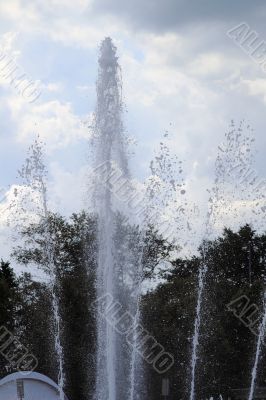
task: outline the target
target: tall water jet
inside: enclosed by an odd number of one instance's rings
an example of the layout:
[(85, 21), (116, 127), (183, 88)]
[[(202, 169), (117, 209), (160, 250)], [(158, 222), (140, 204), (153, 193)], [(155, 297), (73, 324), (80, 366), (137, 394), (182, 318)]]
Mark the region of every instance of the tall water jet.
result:
[[(123, 178), (128, 178), (128, 167), (125, 148), (124, 131), (122, 120), (122, 104), (120, 72), (116, 50), (110, 38), (106, 38), (101, 44), (99, 60), (99, 72), (97, 84), (97, 104), (95, 116), (95, 129), (94, 136), (95, 156), (94, 165), (96, 172), (94, 182), (94, 202), (95, 210), (98, 216), (98, 257), (97, 280), (97, 297), (100, 298), (105, 295), (111, 295), (116, 301), (120, 301), (120, 290), (118, 286), (118, 274), (116, 266), (117, 256), (117, 251), (115, 242), (116, 214), (117, 209), (112, 178), (114, 165), (120, 171)], [(122, 360), (118, 361), (118, 336), (114, 328), (97, 312), (97, 365), (95, 399), (100, 400), (114, 400), (118, 399), (117, 383), (120, 378), (119, 373)]]

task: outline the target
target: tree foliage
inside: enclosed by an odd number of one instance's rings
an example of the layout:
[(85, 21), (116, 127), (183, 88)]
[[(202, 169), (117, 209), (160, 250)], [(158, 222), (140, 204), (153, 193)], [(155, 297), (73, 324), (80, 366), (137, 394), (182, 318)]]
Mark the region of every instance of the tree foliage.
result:
[[(256, 233), (249, 225), (245, 225), (237, 232), (227, 229), (215, 240), (204, 243), (205, 253), (204, 261), (208, 267), (202, 305), (202, 320), (198, 350), (199, 354), (196, 372), (196, 398), (206, 398), (211, 396), (230, 395), (233, 388), (249, 387), (257, 336), (234, 314), (227, 305), (244, 294), (250, 303), (257, 306), (256, 323), (253, 327), (258, 328), (262, 313), (262, 301), (265, 285), (266, 235)], [(142, 277), (146, 282), (155, 278), (157, 265), (167, 259), (169, 268), (160, 274), (160, 282), (153, 290), (143, 293), (141, 301), (142, 323), (147, 330), (175, 359), (174, 366), (162, 377), (148, 363), (142, 362), (141, 373), (145, 376), (147, 399), (160, 400), (162, 378), (170, 378), (170, 399), (187, 398), (189, 394), (191, 373), (190, 362), (198, 287), (198, 272), (203, 259), (202, 246), (199, 250), (199, 255), (189, 259), (173, 258), (175, 247), (166, 241), (151, 227), (143, 235), (137, 226), (130, 226), (122, 216), (118, 216), (115, 243), (123, 255), (116, 266), (119, 278), (117, 284), (124, 289), (123, 296), (130, 296), (124, 281), (123, 262), (129, 263), (133, 269), (138, 267), (130, 254), (139, 253), (143, 239), (142, 258), (144, 272)], [(56, 271), (56, 289), (60, 302), (60, 314), (63, 322), (62, 331), (66, 377), (65, 391), (71, 400), (88, 400), (94, 393), (96, 342), (96, 318), (92, 306), (96, 293), (95, 281), (97, 264), (97, 219), (83, 212), (73, 215), (68, 219), (56, 214), (49, 214), (48, 225), (55, 249), (54, 260)], [(34, 265), (45, 271), (47, 278), (44, 282), (36, 281), (27, 273), (17, 277), (8, 262), (2, 261), (0, 265), (0, 325), (6, 326), (39, 359), (38, 371), (57, 381), (57, 367), (54, 346), (52, 308), (49, 281), (49, 272), (45, 258), (44, 221), (23, 230), (24, 243), (14, 249), (15, 261), (30, 266)], [(263, 363), (264, 349), (259, 369), (258, 384), (265, 385), (266, 368)], [(13, 371), (4, 359), (0, 357), (0, 375)], [(125, 248), (130, 249), (128, 254), (123, 253)]]

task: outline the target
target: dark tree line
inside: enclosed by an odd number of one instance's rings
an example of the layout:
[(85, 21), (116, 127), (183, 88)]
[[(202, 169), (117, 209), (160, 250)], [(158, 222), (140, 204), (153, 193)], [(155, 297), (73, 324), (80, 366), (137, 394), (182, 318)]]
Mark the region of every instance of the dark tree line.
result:
[[(234, 314), (227, 305), (243, 295), (250, 299), (250, 305), (256, 305), (259, 309), (252, 317), (257, 330), (261, 320), (263, 311), (263, 298), (265, 287), (266, 235), (257, 235), (248, 224), (235, 233), (225, 228), (223, 236), (212, 242), (205, 243), (206, 261), (208, 268), (202, 306), (202, 323), (200, 333), (198, 359), (196, 373), (196, 398), (204, 398), (233, 396), (232, 389), (243, 388), (249, 388), (257, 341), (257, 336), (241, 321)], [(172, 268), (165, 276), (166, 282), (162, 283), (156, 290), (143, 297), (143, 311), (146, 325), (152, 332), (159, 342), (165, 345), (168, 350), (174, 355), (176, 362), (174, 366), (167, 375), (171, 384), (171, 399), (181, 398), (188, 398), (190, 389), (190, 366), (191, 348), (197, 296), (197, 280), (199, 266), (203, 259), (203, 255), (200, 250), (200, 255), (189, 260), (178, 259), (172, 262)], [(154, 370), (150, 369), (148, 382), (151, 398), (160, 399), (161, 381)], [(257, 386), (266, 386), (265, 350), (263, 349), (260, 361)], [(255, 311), (252, 306), (251, 312)]]
[[(262, 311), (262, 301), (265, 285), (266, 236), (257, 234), (247, 224), (237, 232), (225, 229), (223, 235), (214, 241), (205, 243), (205, 259), (208, 269), (202, 307), (202, 323), (200, 335), (199, 356), (196, 373), (196, 388), (197, 398), (232, 394), (232, 389), (249, 387), (257, 337), (228, 309), (227, 304), (244, 294)], [(92, 305), (96, 295), (95, 280), (97, 259), (96, 218), (83, 212), (68, 219), (56, 214), (49, 214), (49, 232), (55, 244), (56, 289), (60, 302), (60, 311), (62, 322), (62, 339), (66, 380), (65, 390), (70, 400), (87, 400), (93, 396), (95, 378), (95, 316)], [(163, 239), (150, 226), (145, 235), (143, 256), (145, 281), (154, 278), (156, 265), (162, 260), (170, 261), (168, 270), (161, 274), (161, 283), (153, 290), (142, 294), (142, 324), (175, 359), (174, 365), (165, 375), (160, 375), (143, 361), (141, 374), (145, 375), (147, 399), (161, 400), (162, 378), (170, 378), (170, 399), (184, 399), (188, 397), (190, 386), (190, 368), (191, 346), (196, 308), (198, 271), (203, 257), (201, 248), (198, 255), (190, 259), (173, 259), (174, 246)], [(51, 296), (48, 281), (41, 282), (34, 280), (30, 274), (26, 273), (19, 277), (15, 275), (9, 263), (2, 261), (0, 265), (0, 325), (6, 326), (39, 360), (38, 371), (57, 381), (58, 368), (54, 348)], [(22, 232), (24, 243), (14, 249), (13, 256), (16, 262), (30, 266), (35, 265), (44, 270), (46, 265), (45, 254), (44, 223), (31, 225)], [(123, 247), (123, 241), (127, 240), (134, 245), (139, 234), (138, 227), (129, 227), (123, 218), (118, 217), (120, 237), (117, 237), (117, 246)], [(12, 372), (12, 368), (0, 354), (0, 377)], [(258, 385), (266, 385), (266, 369), (261, 358)], [(117, 265), (121, 272), (118, 284), (123, 287), (123, 265)]]

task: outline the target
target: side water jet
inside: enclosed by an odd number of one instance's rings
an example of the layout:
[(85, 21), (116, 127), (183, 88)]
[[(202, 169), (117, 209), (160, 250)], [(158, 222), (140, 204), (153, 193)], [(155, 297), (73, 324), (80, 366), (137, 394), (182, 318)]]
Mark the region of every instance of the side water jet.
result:
[(130, 375), (129, 380), (130, 384), (129, 389), (129, 400), (134, 400), (136, 392), (136, 377), (137, 359), (138, 355), (137, 346), (137, 327), (140, 322), (141, 318), (141, 294), (142, 284), (141, 286), (142, 278), (142, 270), (143, 244), (143, 236), (140, 240), (142, 244), (138, 262), (138, 269), (137, 284), (136, 305), (136, 309), (134, 321), (133, 347), (132, 352), (130, 363)]
[(201, 321), (201, 311), (203, 291), (204, 287), (207, 270), (207, 267), (204, 263), (200, 268), (198, 280), (198, 294), (196, 310), (196, 316), (194, 324), (194, 332), (192, 346), (191, 369), (191, 383), (190, 396), (190, 400), (194, 400), (195, 394), (195, 375), (197, 359), (197, 353), (199, 342), (199, 337)]
[(190, 400), (195, 400), (195, 385), (196, 371), (198, 356), (199, 340), (201, 325), (202, 301), (206, 283), (206, 278), (208, 271), (208, 266), (206, 258), (207, 242), (213, 236), (213, 228), (218, 217), (217, 215), (221, 201), (226, 205), (227, 201), (222, 190), (223, 186), (230, 176), (230, 163), (231, 159), (228, 155), (229, 153), (230, 157), (232, 152), (234, 157), (236, 153), (231, 151), (232, 141), (233, 143), (236, 136), (234, 130), (226, 134), (226, 146), (225, 151), (219, 147), (217, 148), (219, 149), (215, 164), (215, 176), (214, 185), (211, 190), (207, 190), (210, 194), (208, 201), (208, 209), (205, 223), (202, 252), (203, 260), (199, 270), (196, 315), (194, 323), (194, 331), (192, 343), (191, 362), (190, 361), (191, 370), (190, 393)]
[(265, 337), (266, 319), (266, 293), (265, 291), (264, 296), (263, 306), (264, 310), (263, 316), (259, 329), (259, 333), (257, 343), (255, 358), (251, 376), (251, 383), (248, 400), (253, 400), (256, 382), (258, 366), (264, 338)]
[[(208, 271), (208, 266), (206, 262), (206, 251), (205, 247), (206, 243), (203, 240), (203, 250), (202, 248), (203, 256), (203, 261), (199, 268), (198, 283), (197, 301), (196, 310), (196, 315), (194, 323), (194, 330), (192, 344), (191, 363), (190, 361), (191, 371), (190, 396), (190, 400), (195, 400), (195, 385), (196, 371), (198, 356), (199, 339), (201, 326), (202, 303), (204, 290), (205, 290), (206, 278)], [(206, 229), (205, 237), (210, 237), (211, 233), (211, 219), (214, 214), (215, 204), (214, 198), (218, 202), (218, 190), (214, 190), (214, 196), (209, 199), (209, 210), (207, 214)]]
[(44, 237), (44, 257), (46, 261), (45, 267), (50, 279), (49, 286), (52, 302), (53, 324), (54, 343), (56, 358), (58, 365), (58, 377), (57, 381), (59, 389), (59, 400), (65, 400), (64, 389), (65, 378), (64, 371), (64, 354), (61, 339), (61, 328), (62, 324), (59, 306), (59, 299), (57, 293), (57, 277), (54, 256), (55, 258), (55, 251), (49, 218), (49, 214), (47, 192), (47, 172), (43, 160), (43, 152), (42, 145), (36, 140), (34, 144), (30, 148), (30, 154), (26, 161), (26, 163), (19, 172), (20, 177), (24, 180), (24, 182), (38, 199), (37, 212), (40, 216), (44, 229), (43, 233)]
[[(205, 239), (212, 240), (217, 232), (217, 228), (222, 225), (230, 227), (234, 224), (239, 224), (241, 220), (248, 219), (255, 222), (258, 226), (258, 219), (262, 220), (259, 208), (252, 210), (253, 215), (252, 218), (248, 212), (251, 202), (255, 204), (258, 208), (260, 204), (260, 199), (265, 197), (258, 184), (255, 187), (256, 179), (250, 177), (249, 173), (252, 171), (253, 153), (254, 139), (250, 129), (249, 125), (245, 126), (244, 121), (241, 121), (237, 129), (233, 121), (225, 135), (225, 141), (218, 148), (218, 153), (215, 165), (215, 178), (213, 187), (209, 192), (210, 194), (206, 225)], [(252, 400), (255, 388), (255, 384), (259, 359), (266, 326), (266, 306), (264, 300), (264, 316), (261, 322), (254, 365), (252, 372), (252, 379), (249, 400)], [(197, 318), (196, 316), (191, 366), (192, 372), (190, 400), (195, 399), (195, 370), (198, 358), (197, 353), (199, 336), (197, 332)], [(203, 262), (208, 268), (208, 242), (207, 246), (203, 246)], [(199, 279), (198, 304), (200, 295), (204, 290), (205, 283)], [(242, 209), (238, 206), (241, 202)], [(200, 291), (200, 285), (204, 286)]]

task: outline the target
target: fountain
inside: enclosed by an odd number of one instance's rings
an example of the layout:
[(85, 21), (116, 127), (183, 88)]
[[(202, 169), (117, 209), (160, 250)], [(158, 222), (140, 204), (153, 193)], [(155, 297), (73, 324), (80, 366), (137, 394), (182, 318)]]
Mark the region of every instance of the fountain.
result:
[[(54, 337), (54, 343), (56, 358), (58, 365), (58, 380), (59, 400), (65, 400), (64, 389), (65, 378), (64, 371), (64, 356), (63, 347), (61, 341), (61, 330), (62, 324), (59, 307), (59, 300), (57, 290), (57, 277), (54, 259), (55, 249), (49, 219), (49, 214), (47, 194), (46, 169), (43, 160), (43, 156), (42, 145), (37, 139), (34, 144), (30, 147), (29, 156), (26, 160), (26, 163), (19, 172), (20, 177), (23, 179), (23, 183), (33, 195), (33, 202), (37, 208), (35, 211), (44, 227), (44, 232), (43, 232), (45, 247), (44, 246), (45, 269), (49, 277), (49, 286), (52, 302), (53, 324), (52, 330)], [(28, 204), (29, 193), (25, 193), (24, 197), (22, 192), (22, 203)], [(25, 211), (24, 207), (21, 208)]]
[[(191, 369), (190, 392), (190, 400), (195, 400), (195, 390), (196, 370), (200, 343), (199, 342), (202, 314), (202, 303), (208, 272), (208, 263), (206, 259), (207, 247), (207, 241), (213, 239), (215, 235), (215, 227), (216, 223), (224, 220), (224, 215), (221, 215), (221, 209), (233, 211), (233, 203), (239, 194), (238, 186), (241, 181), (241, 175), (238, 170), (239, 164), (250, 165), (250, 151), (251, 144), (249, 136), (242, 138), (242, 121), (238, 130), (236, 130), (232, 121), (230, 129), (225, 135), (225, 142), (222, 147), (218, 147), (218, 152), (215, 164), (215, 177), (213, 187), (208, 191), (210, 195), (208, 202), (208, 208), (205, 223), (202, 248), (202, 263), (199, 270), (198, 281), (198, 286), (196, 308), (196, 315), (194, 323), (194, 331), (192, 341), (192, 345), (190, 365)], [(235, 218), (238, 212), (233, 212)], [(243, 193), (243, 186), (241, 188)], [(245, 149), (245, 151), (240, 150)]]
[[(135, 195), (131, 185), (123, 118), (122, 83), (116, 48), (109, 37), (101, 43), (99, 61), (99, 72), (97, 84), (97, 101), (93, 139), (94, 154), (93, 195), (93, 208), (97, 218), (97, 241), (98, 247), (96, 281), (96, 303), (97, 355), (96, 366), (94, 400), (133, 400), (145, 397), (140, 387), (140, 335), (137, 329), (141, 321), (142, 262), (145, 230), (150, 222), (153, 226), (165, 224), (162, 235), (172, 238), (175, 225), (179, 225), (180, 235), (175, 238), (178, 245), (184, 235), (185, 229), (192, 230), (188, 220), (190, 213), (186, 195), (185, 179), (175, 178), (174, 171), (182, 172), (182, 163), (178, 159), (169, 159), (169, 149), (165, 144), (161, 144), (162, 152), (166, 154), (156, 158), (158, 163), (152, 162), (151, 169), (153, 175), (144, 200), (149, 204), (144, 206), (144, 215), (140, 228), (135, 226), (130, 214), (130, 201)], [(215, 224), (222, 208), (226, 211), (234, 203), (225, 190), (231, 190), (231, 183), (239, 182), (242, 177), (234, 160), (240, 160), (246, 166), (250, 160), (236, 151), (242, 150), (240, 134), (234, 130), (228, 134), (225, 148), (220, 151), (216, 160), (215, 181), (210, 193), (206, 223), (203, 230), (202, 262), (199, 268), (196, 297), (196, 308), (191, 347), (189, 399), (193, 400), (197, 398), (196, 378), (201, 340), (202, 321), (204, 316), (205, 297), (207, 282), (209, 278), (206, 242), (213, 238)], [(22, 172), (27, 185), (39, 196), (40, 212), (44, 227), (46, 268), (49, 272), (54, 324), (54, 334), (55, 348), (58, 366), (58, 387), (60, 400), (64, 400), (64, 353), (61, 341), (60, 299), (58, 297), (56, 272), (53, 258), (54, 252), (52, 236), (50, 231), (45, 170), (42, 160), (41, 148), (37, 144), (32, 147), (32, 154)], [(249, 400), (253, 400), (259, 361), (266, 327), (266, 310), (264, 315), (260, 326), (254, 364), (252, 371)], [(132, 340), (129, 346), (126, 334), (122, 335), (111, 320), (120, 321), (127, 311), (132, 320), (131, 331)], [(162, 211), (179, 196), (181, 200), (166, 220)], [(106, 308), (108, 313), (103, 316), (101, 299), (107, 300)], [(122, 201), (116, 195), (126, 190), (126, 195)], [(266, 308), (266, 295), (264, 295), (264, 311)]]
[(263, 310), (264, 308), (262, 320), (259, 329), (259, 331), (257, 343), (254, 363), (251, 375), (251, 382), (249, 395), (248, 400), (253, 400), (255, 389), (259, 360), (261, 352), (265, 334), (266, 324), (266, 292), (264, 293)]
[[(118, 250), (123, 238), (118, 241), (116, 236), (120, 234), (120, 223), (118, 217), (121, 208), (115, 193), (115, 183), (112, 178), (114, 166), (120, 171), (120, 179), (129, 180), (129, 175), (125, 139), (122, 117), (123, 108), (121, 90), (120, 69), (115, 47), (110, 38), (106, 38), (101, 44), (99, 62), (99, 74), (97, 84), (97, 104), (95, 116), (95, 125), (93, 143), (95, 150), (94, 166), (96, 171), (94, 182), (94, 209), (98, 217), (98, 250), (97, 291), (97, 299), (109, 294), (121, 307), (135, 316), (137, 312), (136, 295), (130, 295), (127, 291), (127, 284), (130, 267), (126, 255), (129, 249)], [(115, 400), (119, 398), (126, 398), (135, 363), (132, 359), (133, 355), (125, 347), (125, 338), (121, 337), (110, 323), (97, 312), (97, 362), (95, 400)], [(121, 284), (121, 273), (122, 277), (123, 284)]]
[(191, 368), (191, 381), (190, 396), (190, 400), (194, 400), (195, 396), (195, 375), (197, 359), (197, 353), (199, 342), (199, 336), (201, 321), (201, 316), (202, 298), (207, 270), (207, 266), (206, 265), (202, 265), (199, 272), (198, 285), (198, 294), (196, 310), (196, 316), (194, 326), (194, 332), (192, 344)]

